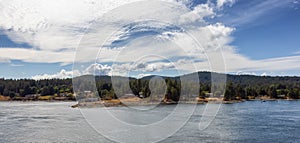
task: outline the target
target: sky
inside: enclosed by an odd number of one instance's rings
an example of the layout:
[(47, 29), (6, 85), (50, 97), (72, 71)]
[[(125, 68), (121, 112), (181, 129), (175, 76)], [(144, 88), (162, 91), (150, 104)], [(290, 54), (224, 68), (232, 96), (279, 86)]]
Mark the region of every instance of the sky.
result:
[(300, 76), (300, 0), (254, 0), (250, 1), (246, 0), (155, 0), (151, 1), (133, 0), (28, 0), (0, 0), (0, 77), (17, 79), (22, 78), (44, 79), (53, 78), (67, 78), (86, 74), (105, 75), (115, 75), (141, 77), (153, 74), (173, 76), (199, 71), (211, 71), (235, 74), (247, 74), (263, 76)]

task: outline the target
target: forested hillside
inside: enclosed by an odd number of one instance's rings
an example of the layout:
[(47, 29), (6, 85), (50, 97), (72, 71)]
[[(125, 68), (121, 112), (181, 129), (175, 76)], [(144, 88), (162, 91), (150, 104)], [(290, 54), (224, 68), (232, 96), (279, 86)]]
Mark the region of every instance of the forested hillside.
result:
[[(182, 88), (181, 79), (185, 79), (185, 83), (188, 80), (185, 87), (194, 92), (192, 93), (198, 93), (198, 97), (202, 98), (213, 97), (224, 97), (225, 100), (246, 99), (250, 99), (258, 97), (265, 96), (276, 99), (279, 98), (289, 98), (296, 99), (300, 98), (300, 77), (271, 77), (263, 76), (241, 75), (226, 75), (227, 78), (226, 89), (218, 87), (212, 87), (211, 82), (211, 72), (201, 72), (180, 76), (182, 77), (162, 77), (165, 82), (156, 83), (158, 88), (166, 86), (165, 98), (177, 101), (179, 100), (180, 96), (185, 94)], [(11, 99), (17, 99), (21, 97), (32, 96), (32, 95), (41, 96), (70, 97), (69, 99), (73, 99), (73, 86), (76, 90), (75, 93), (78, 98), (85, 98), (88, 92), (90, 97), (97, 97), (98, 94), (103, 99), (115, 99), (123, 95), (130, 94), (145, 98), (149, 97), (151, 95), (151, 91), (149, 88), (149, 82), (153, 76), (145, 77), (141, 79), (120, 77), (113, 77), (113, 82), (112, 82), (112, 77), (108, 76), (93, 76), (88, 75), (74, 78), (74, 86), (72, 83), (72, 79), (62, 79), (40, 80), (37, 81), (29, 79), (22, 79), (18, 80), (8, 79), (0, 79), (0, 95), (8, 97)], [(196, 73), (196, 75), (198, 74), (199, 80), (194, 78)], [(216, 75), (221, 75), (223, 74), (212, 73)], [(154, 93), (158, 92), (152, 91)]]

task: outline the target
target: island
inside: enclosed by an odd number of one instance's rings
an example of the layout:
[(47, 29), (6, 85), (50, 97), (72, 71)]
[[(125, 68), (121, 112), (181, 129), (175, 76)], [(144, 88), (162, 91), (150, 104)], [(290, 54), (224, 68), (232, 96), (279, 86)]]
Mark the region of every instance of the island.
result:
[[(207, 72), (197, 72), (189, 74), (173, 77), (159, 76), (164, 82), (155, 83), (157, 87), (161, 87), (163, 89), (150, 88), (151, 80), (155, 75), (141, 78), (127, 77), (115, 76), (117, 77), (105, 76), (84, 75), (70, 79), (46, 79), (42, 80), (22, 79), (0, 79), (0, 101), (79, 101), (74, 107), (83, 106), (92, 106), (96, 105), (113, 106), (136, 105), (169, 104), (198, 104), (219, 102), (226, 103), (232, 103), (253, 100), (260, 100), (264, 101), (271, 100), (295, 100), (300, 98), (300, 77), (276, 76), (235, 75)], [(219, 87), (212, 87), (211, 80), (212, 74), (223, 75), (227, 76), (225, 88)], [(181, 79), (184, 78), (187, 86), (183, 89)], [(200, 78), (197, 79), (188, 77), (195, 77), (195, 75)], [(189, 94), (191, 93), (198, 93), (196, 94)]]

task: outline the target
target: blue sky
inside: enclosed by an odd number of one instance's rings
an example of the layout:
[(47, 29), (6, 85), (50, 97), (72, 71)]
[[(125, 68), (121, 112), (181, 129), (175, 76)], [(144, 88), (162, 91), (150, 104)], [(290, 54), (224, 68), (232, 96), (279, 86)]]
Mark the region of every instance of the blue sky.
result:
[[(219, 37), (219, 43), (225, 49), (227, 72), (237, 74), (274, 75), (300, 75), (300, 65), (296, 65), (300, 59), (300, 2), (293, 0), (282, 1), (278, 0), (265, 0), (267, 1), (255, 0), (251, 1), (245, 0), (228, 0), (206, 1), (196, 1), (186, 0), (173, 2), (183, 7), (182, 12), (173, 13), (163, 6), (144, 11), (151, 17), (155, 11), (164, 10), (166, 14), (157, 15), (157, 20), (164, 20), (169, 16), (171, 23), (188, 31), (193, 31), (195, 35), (204, 36), (208, 36), (202, 30), (209, 29), (221, 34)], [(0, 77), (9, 78), (56, 78), (71, 77), (75, 52), (85, 30), (92, 31), (86, 26), (102, 18), (102, 15), (107, 13), (119, 6), (125, 5), (125, 10), (127, 2), (108, 0), (97, 5), (98, 1), (90, 2), (74, 1), (71, 5), (69, 0), (65, 0), (58, 4), (50, 1), (47, 3), (41, 3), (34, 0), (20, 3), (8, 2), (0, 2), (0, 10), (2, 14), (0, 16), (5, 18), (0, 23)], [(139, 23), (135, 25), (137, 29), (132, 30), (140, 30), (146, 32), (142, 37), (150, 33), (147, 38), (142, 38), (144, 43), (141, 43), (138, 38), (140, 31), (131, 33), (127, 31), (120, 31), (107, 45), (108, 49), (104, 49), (108, 53), (101, 53), (99, 58), (93, 57), (90, 59), (98, 59), (97, 64), (93, 64), (93, 60), (83, 64), (76, 70), (82, 74), (89, 74), (95, 70), (99, 74), (111, 74), (111, 70), (118, 71), (118, 74), (123, 75), (120, 71), (126, 71), (132, 63), (130, 56), (118, 57), (123, 60), (112, 62), (108, 56), (115, 52), (111, 49), (123, 48), (127, 46), (136, 53), (138, 53), (134, 47), (142, 46), (142, 44), (150, 43), (159, 36), (177, 43), (173, 39), (180, 39), (180, 30), (173, 30), (177, 27), (167, 26), (162, 24), (157, 27), (152, 27), (151, 23)], [(151, 74), (176, 75), (176, 70), (174, 67), (183, 63), (186, 59), (181, 58), (185, 56), (166, 48), (158, 52), (163, 55), (169, 52), (172, 64), (168, 63), (164, 60), (152, 58), (137, 64), (139, 65), (143, 64), (143, 69), (134, 66), (133, 76), (139, 76)], [(193, 61), (199, 70), (209, 70), (204, 65), (202, 56), (192, 56)], [(175, 21), (173, 22), (171, 18), (178, 19), (182, 18), (183, 20), (179, 22)], [(121, 37), (125, 38), (122, 43), (116, 44)], [(155, 46), (168, 45), (165, 43), (161, 43)], [(203, 42), (214, 43), (215, 41), (205, 41)], [(122, 7), (114, 11), (122, 11)], [(212, 50), (204, 48), (208, 53)], [(195, 70), (188, 70), (185, 72), (192, 72)], [(116, 19), (108, 19), (111, 21), (116, 21)], [(213, 32), (212, 37), (217, 37)], [(97, 52), (99, 49), (90, 51)], [(127, 52), (132, 53), (129, 49)]]
[[(300, 15), (299, 4), (290, 3), (285, 5), (277, 7), (259, 15), (255, 17), (250, 21), (246, 23), (238, 24), (240, 23), (232, 24), (236, 27), (236, 31), (232, 34), (235, 39), (232, 44), (238, 46), (239, 52), (250, 57), (254, 59), (262, 59), (276, 57), (289, 56), (294, 54), (299, 51), (300, 47), (300, 42), (297, 37), (300, 37), (300, 19)], [(241, 5), (248, 5), (246, 0), (235, 3), (230, 10), (229, 15), (234, 15), (231, 13), (237, 13), (237, 11), (240, 11)], [(229, 25), (233, 23), (228, 22)], [(227, 18), (230, 19), (230, 16)], [(248, 14), (251, 15), (251, 13)]]

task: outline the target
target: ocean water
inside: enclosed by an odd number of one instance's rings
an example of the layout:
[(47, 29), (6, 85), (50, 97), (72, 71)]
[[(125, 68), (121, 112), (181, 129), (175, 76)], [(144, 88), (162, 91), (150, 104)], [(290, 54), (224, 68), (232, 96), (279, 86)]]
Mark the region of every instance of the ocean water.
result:
[[(206, 109), (204, 105), (197, 105), (195, 111), (186, 124), (175, 133), (161, 141), (166, 143), (181, 142), (244, 142), (300, 142), (300, 101), (269, 101), (265, 102), (255, 101), (250, 101), (246, 102), (231, 104), (222, 104), (217, 114), (205, 130), (199, 130), (199, 122), (201, 122), (202, 113)], [(100, 110), (109, 110), (117, 116), (118, 116), (126, 122), (130, 122), (136, 110), (127, 110), (122, 107), (100, 108), (93, 108), (85, 109), (71, 108), (70, 106), (75, 104), (75, 102), (0, 102), (0, 143), (10, 142), (14, 142), (18, 143), (23, 142), (77, 142), (81, 143), (96, 142), (114, 142), (109, 139), (98, 132), (83, 116), (85, 111)], [(160, 106), (155, 108), (151, 114), (143, 115), (139, 118), (135, 118), (136, 123), (140, 125), (146, 125), (150, 122), (155, 122), (164, 118), (176, 105)], [(194, 105), (185, 105), (187, 110)], [(152, 132), (163, 132), (164, 128)], [(177, 121), (176, 116), (170, 123)], [(129, 136), (134, 140), (135, 136)], [(117, 131), (113, 134), (118, 135)]]

